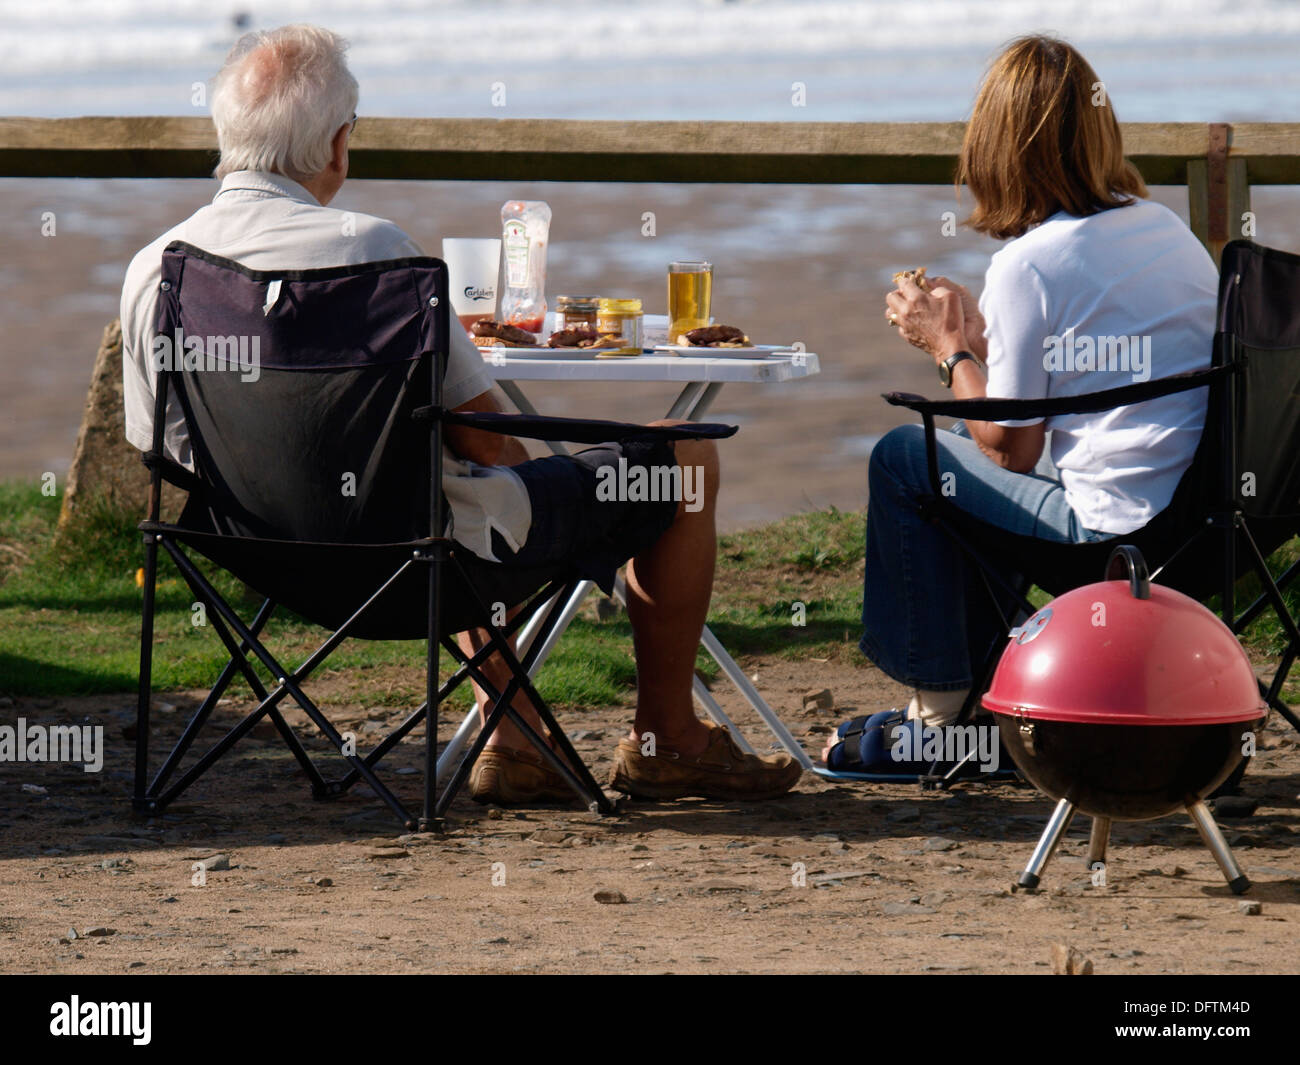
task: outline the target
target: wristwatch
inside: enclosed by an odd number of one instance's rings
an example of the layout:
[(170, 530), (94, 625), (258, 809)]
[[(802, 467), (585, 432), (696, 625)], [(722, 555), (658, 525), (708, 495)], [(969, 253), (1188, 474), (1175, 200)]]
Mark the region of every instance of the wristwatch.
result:
[(952, 388), (952, 372), (959, 363), (966, 360), (976, 360), (972, 353), (963, 350), (955, 353), (937, 364), (940, 380), (945, 387)]

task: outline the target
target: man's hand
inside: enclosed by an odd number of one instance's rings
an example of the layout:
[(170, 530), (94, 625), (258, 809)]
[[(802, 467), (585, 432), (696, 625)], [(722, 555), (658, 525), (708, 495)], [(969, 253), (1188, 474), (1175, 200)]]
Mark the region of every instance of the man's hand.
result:
[[(443, 430), (445, 443), (458, 458), (485, 466), (506, 465), (516, 465), (529, 460), (529, 455), (521, 443), (513, 437), (464, 426), (446, 425)], [(502, 408), (492, 393), (486, 392), (453, 409), (458, 412), (501, 412)]]
[(911, 278), (901, 278), (897, 289), (886, 296), (887, 320), (896, 325), (903, 339), (931, 355), (936, 363), (967, 347), (965, 325), (961, 295), (956, 289), (936, 285), (928, 291), (921, 289)]

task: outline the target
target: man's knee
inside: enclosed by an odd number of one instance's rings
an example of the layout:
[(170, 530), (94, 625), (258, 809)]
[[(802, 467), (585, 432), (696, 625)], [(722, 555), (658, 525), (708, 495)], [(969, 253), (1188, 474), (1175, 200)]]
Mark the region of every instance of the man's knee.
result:
[[(677, 465), (681, 471), (682, 497), (679, 503), (678, 517), (684, 513), (712, 509), (717, 497), (720, 484), (720, 462), (719, 449), (713, 439), (690, 438), (672, 442)], [(667, 426), (693, 424), (682, 420), (663, 420), (649, 424)]]

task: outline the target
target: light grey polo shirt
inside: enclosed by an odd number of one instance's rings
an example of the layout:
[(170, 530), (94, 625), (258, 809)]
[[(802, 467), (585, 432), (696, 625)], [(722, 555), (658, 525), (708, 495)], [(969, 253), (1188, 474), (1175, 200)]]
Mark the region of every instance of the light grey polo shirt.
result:
[[(348, 265), (423, 255), (422, 250), (398, 226), (381, 218), (322, 206), (304, 186), (278, 174), (243, 170), (226, 176), (212, 202), (138, 252), (127, 269), (121, 301), (126, 438), (144, 452), (152, 447), (155, 377), (149, 360), (156, 324), (163, 249), (177, 239), (257, 270), (300, 270)], [(477, 555), (492, 561), (491, 530), (495, 528), (514, 551), (523, 545), (532, 522), (528, 496), (520, 477), (507, 467), (487, 467), (464, 461), (445, 449), (443, 488), (451, 509), (451, 537)], [(453, 328), (444, 389), (444, 404), (454, 408), (490, 390), (492, 383), (478, 350), (461, 329)], [(180, 402), (169, 394), (164, 435), (165, 450), (171, 458), (192, 470), (192, 458)]]

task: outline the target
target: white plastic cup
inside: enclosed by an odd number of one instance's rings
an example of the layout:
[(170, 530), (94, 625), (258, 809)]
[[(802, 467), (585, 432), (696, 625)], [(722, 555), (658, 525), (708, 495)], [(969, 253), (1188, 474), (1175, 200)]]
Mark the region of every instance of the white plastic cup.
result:
[(501, 249), (501, 239), (447, 238), (442, 241), (443, 259), (448, 268), (449, 286), (453, 310), (467, 330), (476, 319), (495, 317), (496, 311)]

